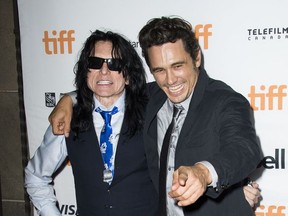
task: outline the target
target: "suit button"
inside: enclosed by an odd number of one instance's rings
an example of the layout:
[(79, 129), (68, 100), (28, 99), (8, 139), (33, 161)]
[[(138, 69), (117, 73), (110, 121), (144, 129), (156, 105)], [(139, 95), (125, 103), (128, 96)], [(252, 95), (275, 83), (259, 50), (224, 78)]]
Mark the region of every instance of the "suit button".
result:
[(114, 207), (111, 205), (106, 204), (105, 207), (106, 208), (112, 209)]

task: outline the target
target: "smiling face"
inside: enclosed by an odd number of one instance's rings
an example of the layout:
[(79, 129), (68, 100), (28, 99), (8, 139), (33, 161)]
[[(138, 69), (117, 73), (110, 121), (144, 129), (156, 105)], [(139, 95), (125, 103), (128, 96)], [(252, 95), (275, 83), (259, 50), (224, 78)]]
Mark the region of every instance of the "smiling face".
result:
[[(105, 61), (100, 69), (89, 69), (87, 76), (87, 84), (90, 90), (93, 91), (96, 97), (103, 106), (108, 107), (114, 104), (117, 100), (122, 94), (124, 90), (126, 83), (128, 86), (128, 81), (126, 81), (124, 77), (122, 72), (114, 71), (109, 70)], [(93, 56), (105, 59), (112, 58), (111, 54), (112, 48), (112, 43), (109, 41), (98, 41), (95, 45), (95, 51)]]
[(148, 55), (150, 64), (149, 66), (152, 73), (155, 79), (159, 86), (166, 94), (169, 99), (174, 103), (180, 103), (187, 99), (191, 94), (196, 84), (199, 72), (198, 68), (201, 63), (201, 55), (199, 50), (198, 56), (194, 62), (190, 55), (184, 48), (182, 40), (179, 40), (174, 43), (166, 43), (162, 45), (158, 46), (153, 46), (148, 49)]

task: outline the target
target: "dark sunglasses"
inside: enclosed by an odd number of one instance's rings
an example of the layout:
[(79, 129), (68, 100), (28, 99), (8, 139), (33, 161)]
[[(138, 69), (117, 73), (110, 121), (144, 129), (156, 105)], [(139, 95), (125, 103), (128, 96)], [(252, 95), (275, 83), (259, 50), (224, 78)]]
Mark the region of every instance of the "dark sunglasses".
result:
[(89, 57), (88, 60), (88, 68), (93, 69), (101, 69), (104, 63), (104, 61), (107, 65), (109, 70), (114, 71), (118, 71), (120, 72), (122, 70), (123, 66), (122, 60), (120, 59), (113, 58), (105, 59), (97, 57)]

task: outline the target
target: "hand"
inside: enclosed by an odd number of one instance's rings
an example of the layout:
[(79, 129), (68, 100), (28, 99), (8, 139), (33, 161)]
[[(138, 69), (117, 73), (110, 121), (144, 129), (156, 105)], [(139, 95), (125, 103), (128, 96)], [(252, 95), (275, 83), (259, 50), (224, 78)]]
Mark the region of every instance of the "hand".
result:
[(261, 195), (260, 191), (259, 186), (256, 182), (252, 182), (252, 185), (250, 185), (244, 186), (243, 190), (245, 195), (246, 200), (247, 200), (251, 207), (253, 207), (257, 205), (260, 201), (261, 199)]
[(175, 199), (175, 200), (179, 201), (178, 204), (180, 206), (187, 206), (197, 201), (199, 197), (201, 197), (204, 193), (206, 191), (207, 185), (211, 183), (211, 177), (208, 169), (202, 164), (197, 164), (193, 166), (182, 166), (177, 169), (173, 174), (173, 180), (171, 190), (169, 193), (170, 197)]
[(72, 117), (73, 108), (72, 104), (72, 100), (69, 95), (64, 95), (57, 104), (49, 116), (48, 120), (52, 126), (52, 130), (55, 135), (62, 135), (64, 134), (66, 138), (67, 137), (69, 136), (71, 119)]

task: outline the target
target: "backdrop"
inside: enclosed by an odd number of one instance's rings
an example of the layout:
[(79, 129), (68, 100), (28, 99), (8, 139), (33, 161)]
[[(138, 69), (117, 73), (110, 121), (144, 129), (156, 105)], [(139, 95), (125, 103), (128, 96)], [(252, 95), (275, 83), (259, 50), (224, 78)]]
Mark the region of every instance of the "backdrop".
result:
[[(20, 20), (23, 79), (24, 83), (24, 95), (30, 150), (31, 157), (40, 144), (48, 124), (48, 116), (59, 99), (61, 93), (74, 90), (74, 78), (73, 69), (82, 46), (87, 37), (96, 29), (111, 30), (126, 35), (140, 55), (140, 49), (137, 39), (138, 33), (142, 26), (151, 18), (166, 15), (178, 15), (192, 23), (201, 45), (204, 54), (206, 70), (211, 77), (225, 81), (249, 100), (255, 111), (256, 128), (265, 157), (261, 166), (252, 176), (256, 179), (262, 190), (263, 199), (260, 206), (256, 210), (256, 216), (288, 216), (287, 191), (286, 185), (288, 180), (286, 151), (287, 147), (288, 77), (287, 73), (288, 63), (288, 0), (243, 0), (239, 1), (223, 0), (180, 0), (176, 4), (175, 0), (136, 1), (128, 0), (123, 1), (113, 0), (105, 1), (85, 0), (81, 1), (73, 0), (52, 0), (48, 1), (38, 0), (18, 0), (18, 5)], [(74, 184), (70, 164), (55, 178), (55, 188), (60, 205), (62, 215), (75, 215), (76, 209), (74, 193)], [(147, 74), (149, 81), (153, 80), (147, 69)]]

